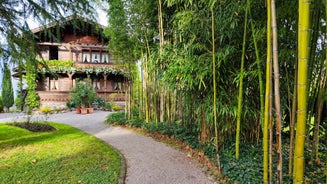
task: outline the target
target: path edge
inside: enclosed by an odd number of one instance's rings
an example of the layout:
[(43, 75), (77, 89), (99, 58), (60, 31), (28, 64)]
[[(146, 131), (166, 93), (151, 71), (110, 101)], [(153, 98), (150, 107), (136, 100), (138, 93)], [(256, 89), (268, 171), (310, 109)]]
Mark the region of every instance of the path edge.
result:
[(120, 169), (118, 181), (118, 184), (125, 184), (126, 177), (127, 171), (127, 165), (125, 156), (116, 148), (111, 145), (110, 146), (119, 154), (120, 158), (120, 166), (121, 164)]

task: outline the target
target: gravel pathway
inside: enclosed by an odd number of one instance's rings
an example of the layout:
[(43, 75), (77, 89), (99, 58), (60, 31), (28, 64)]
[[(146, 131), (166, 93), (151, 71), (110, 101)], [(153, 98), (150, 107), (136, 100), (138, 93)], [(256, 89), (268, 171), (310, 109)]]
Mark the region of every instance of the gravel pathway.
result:
[[(202, 172), (197, 163), (190, 159), (183, 153), (170, 147), (163, 143), (158, 142), (151, 138), (143, 136), (122, 128), (109, 126), (103, 123), (105, 118), (108, 114), (108, 112), (97, 111), (92, 114), (84, 115), (78, 115), (73, 112), (51, 115), (50, 117), (50, 121), (65, 123), (82, 130), (103, 140), (121, 152), (126, 159), (127, 165), (126, 183), (129, 184), (205, 184), (214, 183), (211, 179)], [(22, 114), (0, 114), (0, 122), (4, 122), (12, 120), (18, 120), (22, 118), (16, 118)], [(41, 119), (43, 117), (35, 117)]]

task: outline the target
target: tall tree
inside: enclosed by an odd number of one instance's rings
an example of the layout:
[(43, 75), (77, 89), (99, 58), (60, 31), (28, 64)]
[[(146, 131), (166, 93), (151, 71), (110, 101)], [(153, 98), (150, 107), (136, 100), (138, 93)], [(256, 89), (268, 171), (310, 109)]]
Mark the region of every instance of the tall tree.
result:
[(307, 70), (308, 62), (310, 54), (309, 52), (310, 34), (310, 9), (311, 1), (303, 0), (299, 0), (298, 35), (298, 80), (297, 84), (298, 96), (298, 101), (297, 99), (298, 107), (296, 130), (295, 144), (294, 159), (293, 183), (304, 183), (304, 149), (306, 134), (307, 96)]
[(10, 70), (8, 66), (8, 63), (4, 63), (4, 67), (3, 72), (4, 72), (2, 84), (2, 98), (4, 110), (6, 112), (8, 112), (10, 107), (12, 107), (14, 103), (14, 97), (12, 83), (12, 79)]

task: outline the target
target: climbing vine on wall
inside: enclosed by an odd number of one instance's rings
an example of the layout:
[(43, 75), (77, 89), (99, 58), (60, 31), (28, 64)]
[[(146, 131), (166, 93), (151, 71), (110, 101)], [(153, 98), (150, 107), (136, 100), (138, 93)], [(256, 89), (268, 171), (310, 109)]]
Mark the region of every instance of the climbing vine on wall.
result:
[(37, 66), (35, 61), (30, 61), (26, 62), (26, 75), (23, 77), (26, 79), (27, 85), (27, 95), (25, 101), (25, 110), (28, 114), (32, 112), (33, 109), (39, 106), (39, 104), (38, 97), (36, 92), (37, 84), (36, 82)]
[(105, 74), (112, 74), (116, 75), (120, 74), (125, 76), (129, 75), (128, 74), (123, 66), (119, 65), (100, 66), (88, 65), (74, 65), (74, 62), (69, 60), (42, 60), (44, 61), (39, 61), (38, 70), (38, 72), (45, 74), (45, 73), (50, 71), (51, 72), (56, 73), (60, 72), (64, 73), (75, 72), (81, 72), (89, 74), (93, 73), (98, 74), (102, 73)]

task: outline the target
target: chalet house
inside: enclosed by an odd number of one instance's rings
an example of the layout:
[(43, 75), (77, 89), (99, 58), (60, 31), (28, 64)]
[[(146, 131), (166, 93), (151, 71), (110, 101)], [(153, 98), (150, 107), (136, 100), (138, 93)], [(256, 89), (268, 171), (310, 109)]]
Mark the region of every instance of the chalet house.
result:
[(58, 107), (64, 107), (70, 97), (69, 92), (74, 86), (78, 80), (83, 80), (87, 78), (91, 79), (94, 88), (98, 95), (104, 98), (108, 101), (113, 101), (119, 104), (123, 104), (125, 95), (124, 91), (126, 87), (127, 81), (126, 73), (122, 66), (122, 61), (118, 61), (113, 58), (112, 54), (108, 51), (107, 46), (109, 39), (105, 37), (103, 32), (104, 27), (94, 22), (79, 16), (71, 16), (61, 21), (49, 24), (32, 30), (38, 43), (41, 55), (37, 58), (48, 66), (49, 70), (41, 69), (38, 76), (37, 83), (38, 83), (37, 92), (39, 96), (41, 106)]

